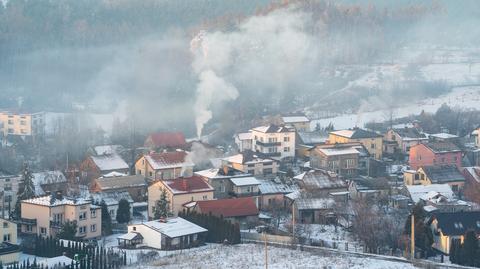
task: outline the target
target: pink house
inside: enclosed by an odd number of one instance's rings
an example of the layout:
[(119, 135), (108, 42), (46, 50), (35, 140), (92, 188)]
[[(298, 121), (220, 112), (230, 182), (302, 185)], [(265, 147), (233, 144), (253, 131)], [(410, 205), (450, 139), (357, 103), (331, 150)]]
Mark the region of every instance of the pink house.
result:
[(420, 144), (416, 145), (410, 148), (409, 157), (409, 164), (412, 169), (416, 170), (420, 167), (425, 166), (441, 165), (445, 165), (454, 164), (459, 168), (461, 167), (462, 151), (454, 144), (450, 142), (428, 142), (430, 143)]

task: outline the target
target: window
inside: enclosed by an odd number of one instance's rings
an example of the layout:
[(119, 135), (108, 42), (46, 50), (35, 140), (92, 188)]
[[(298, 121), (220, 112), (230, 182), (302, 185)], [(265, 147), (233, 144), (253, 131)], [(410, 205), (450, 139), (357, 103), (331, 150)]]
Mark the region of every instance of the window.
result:
[(25, 120), (21, 120), (20, 123), (20, 125), (26, 125), (26, 121)]
[(3, 222), (3, 228), (8, 228), (9, 226), (8, 222)]
[(91, 212), (91, 218), (96, 218), (96, 210), (91, 210), (90, 214)]
[(371, 144), (371, 149), (375, 149), (375, 144)]
[(254, 167), (256, 165), (254, 164), (248, 164), (247, 167)]
[(11, 235), (9, 234), (4, 234), (3, 237), (3, 241), (6, 242), (10, 242), (11, 240)]
[(443, 156), (441, 159), (442, 164), (443, 163), (445, 162), (445, 158)]
[(90, 227), (91, 232), (96, 232), (96, 224), (92, 224)]
[(458, 156), (454, 156), (453, 159), (455, 162), (456, 162), (458, 158), (456, 157)]
[(418, 155), (417, 158), (417, 160), (422, 160), (422, 159), (421, 155)]
[(451, 186), (452, 188), (453, 193), (454, 192), (458, 192), (459, 188), (458, 185), (453, 185)]
[(290, 152), (290, 148), (288, 147), (284, 147), (284, 152)]
[(81, 212), (79, 216), (79, 220), (85, 220), (87, 215), (86, 212)]
[(290, 141), (290, 137), (286, 136), (284, 138), (284, 142), (289, 142)]
[(109, 210), (109, 213), (112, 218), (115, 214), (115, 211), (113, 210)]
[(25, 129), (21, 129), (21, 134), (27, 134), (27, 131)]
[(86, 226), (82, 226), (80, 227), (79, 228), (79, 233), (81, 234), (85, 234), (86, 232)]
[(396, 137), (393, 133), (391, 137), (393, 141), (396, 141)]
[(41, 227), (40, 229), (40, 233), (43, 235), (44, 235), (48, 232), (47, 231), (45, 227)]
[(26, 231), (28, 232), (32, 232), (33, 228), (32, 230), (32, 225), (26, 225)]
[(139, 171), (138, 169), (137, 174), (142, 175), (142, 171), (140, 169)]
[(354, 166), (354, 159), (347, 159), (346, 162), (346, 168), (353, 168)]
[(270, 174), (274, 173), (273, 172), (272, 168), (267, 168), (269, 169), (263, 169), (263, 174), (265, 175)]
[(277, 142), (277, 138), (270, 138), (268, 139), (269, 143), (273, 143)]
[(14, 123), (13, 120), (8, 120), (8, 124), (11, 125), (15, 124)]
[(153, 175), (152, 171), (149, 171), (149, 176), (152, 177)]
[(14, 129), (9, 128), (8, 131), (8, 133), (14, 133)]
[(266, 162), (265, 161), (264, 166), (269, 166), (273, 164), (273, 162)]
[(135, 231), (136, 231), (136, 226), (133, 226), (132, 230)]
[(201, 198), (203, 198), (203, 200), (207, 200), (208, 199), (207, 195), (205, 195)]

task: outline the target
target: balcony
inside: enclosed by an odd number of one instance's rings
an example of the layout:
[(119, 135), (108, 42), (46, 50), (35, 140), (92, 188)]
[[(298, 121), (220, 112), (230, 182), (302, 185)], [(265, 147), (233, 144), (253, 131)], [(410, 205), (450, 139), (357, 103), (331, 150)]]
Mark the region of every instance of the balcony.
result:
[(279, 157), (281, 156), (281, 152), (274, 152), (270, 153), (263, 153), (263, 155), (265, 155), (267, 157)]
[(31, 225), (35, 225), (37, 224), (37, 220), (35, 219), (22, 218), (17, 222), (20, 224)]
[(54, 228), (59, 229), (62, 227), (62, 222), (50, 221), (50, 228)]
[(256, 144), (260, 146), (267, 147), (274, 147), (281, 146), (281, 142), (269, 142), (267, 143), (259, 141), (256, 141)]

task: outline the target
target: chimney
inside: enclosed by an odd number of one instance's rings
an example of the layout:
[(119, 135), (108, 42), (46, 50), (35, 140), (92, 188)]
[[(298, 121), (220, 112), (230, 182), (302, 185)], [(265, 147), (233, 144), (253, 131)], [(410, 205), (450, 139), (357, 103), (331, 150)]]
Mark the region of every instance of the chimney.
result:
[(182, 188), (185, 190), (189, 189), (188, 188), (188, 184), (187, 179), (182, 179)]
[(228, 175), (229, 169), (230, 168), (226, 165), (223, 165), (223, 171), (224, 175)]

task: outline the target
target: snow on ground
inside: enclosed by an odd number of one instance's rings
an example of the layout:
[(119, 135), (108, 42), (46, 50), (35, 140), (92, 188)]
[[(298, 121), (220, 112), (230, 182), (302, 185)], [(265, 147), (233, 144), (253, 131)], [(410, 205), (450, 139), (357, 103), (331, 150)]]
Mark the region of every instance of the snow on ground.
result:
[[(427, 99), (416, 102), (412, 102), (412, 104), (392, 109), (395, 118), (405, 117), (414, 114), (419, 114), (422, 110), (433, 113), (444, 103), (452, 107), (460, 107), (463, 109), (480, 109), (480, 86), (469, 86), (465, 87), (454, 87), (450, 93), (434, 98)], [(330, 123), (334, 124), (335, 129), (345, 129), (357, 126), (362, 127), (368, 122), (382, 122), (387, 120), (389, 113), (387, 110), (378, 110), (376, 111), (366, 112), (359, 114), (354, 113), (316, 120), (311, 121), (311, 128), (314, 129), (317, 123), (324, 127)]]
[[(265, 268), (265, 256), (264, 245), (244, 244), (231, 246), (217, 245), (212, 244), (205, 247), (190, 250), (181, 254), (160, 258), (148, 264), (131, 265), (129, 268), (160, 268), (164, 269), (175, 268), (207, 268), (211, 269), (220, 268)], [(410, 264), (373, 259), (374, 258), (359, 258), (340, 255), (328, 256), (296, 250), (268, 246), (268, 268), (303, 268), (356, 269), (401, 269), (416, 268)]]

